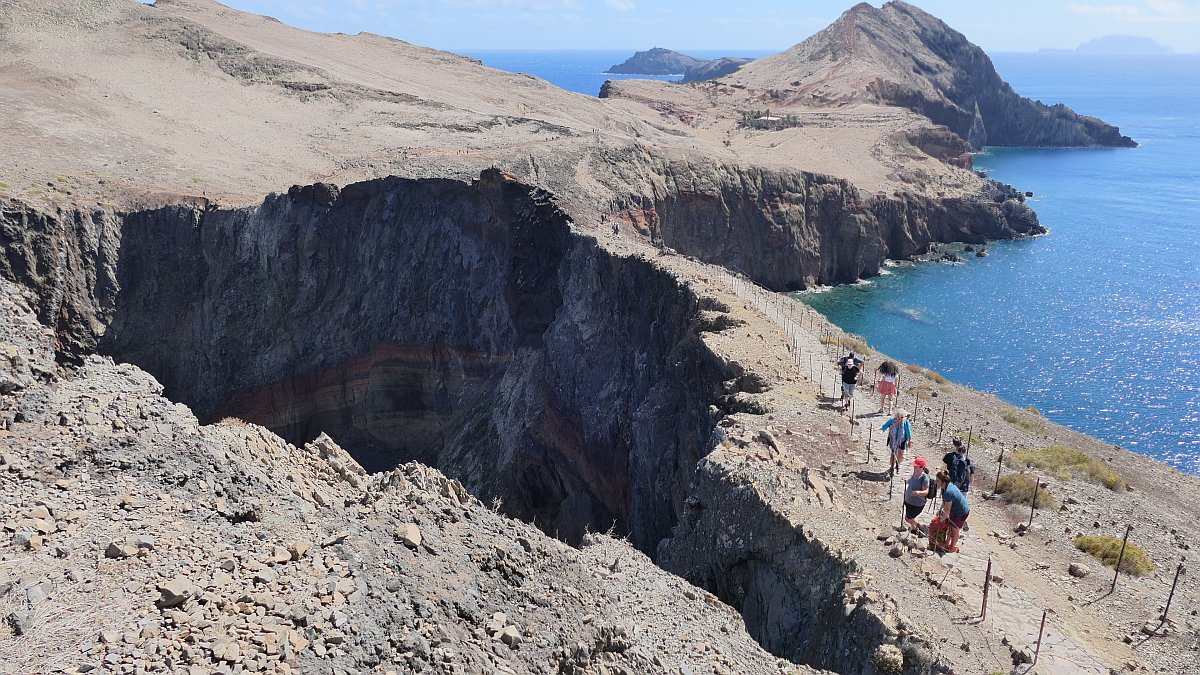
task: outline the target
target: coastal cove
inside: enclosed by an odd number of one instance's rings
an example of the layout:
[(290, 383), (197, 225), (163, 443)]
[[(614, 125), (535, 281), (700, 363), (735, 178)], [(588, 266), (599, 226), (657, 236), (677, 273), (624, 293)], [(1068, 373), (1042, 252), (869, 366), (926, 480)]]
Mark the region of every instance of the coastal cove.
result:
[(963, 264), (901, 264), (864, 283), (803, 295), (803, 299), (848, 332), (858, 334), (884, 353), (931, 368), (958, 382), (993, 393), (1016, 405), (1035, 407), (1051, 420), (1154, 458), (1189, 473), (1200, 474), (1200, 389), (1195, 374), (1200, 368), (1200, 201), (1195, 192), (1200, 176), (1195, 159), (1200, 150), (1200, 57), (1084, 58), (1069, 55), (1003, 54), (994, 57), (999, 72), (1020, 93), (1046, 101), (1059, 101), (1116, 123), (1142, 145), (1136, 149), (1029, 149), (991, 148), (976, 157), (975, 165), (997, 179), (1036, 194), (1030, 202), (1051, 234), (1030, 240), (992, 243), (984, 259), (966, 253)]

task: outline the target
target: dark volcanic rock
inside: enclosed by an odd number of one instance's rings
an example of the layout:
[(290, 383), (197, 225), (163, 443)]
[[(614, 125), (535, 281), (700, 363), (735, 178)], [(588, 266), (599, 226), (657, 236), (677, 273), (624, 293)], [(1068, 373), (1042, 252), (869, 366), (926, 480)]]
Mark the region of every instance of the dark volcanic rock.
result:
[(325, 185), (294, 189), (253, 208), (220, 210), (175, 206), (122, 215), (50, 214), (5, 210), (5, 246), (0, 273), (39, 292), (42, 309), (68, 358), (96, 350), (143, 367), (163, 383), (166, 393), (210, 420), (230, 415), (258, 423), (300, 444), (325, 431), (370, 469), (385, 469), (413, 459), (440, 467), (482, 498), (569, 540), (614, 526), (646, 550), (671, 530), (694, 462), (702, 455), (712, 425), (708, 410), (722, 392), (723, 367), (699, 341), (699, 300), (676, 279), (644, 259), (615, 256), (573, 230), (549, 195), (490, 170), (480, 181), (381, 179), (334, 190)]
[(682, 74), (690, 68), (706, 64), (707, 60), (695, 58), (675, 51), (662, 48), (653, 48), (649, 50), (637, 52), (623, 63), (611, 67), (605, 72), (613, 74), (672, 75)]
[(686, 68), (684, 72), (683, 83), (708, 80), (724, 76), (734, 72), (754, 59), (741, 57), (724, 57)]

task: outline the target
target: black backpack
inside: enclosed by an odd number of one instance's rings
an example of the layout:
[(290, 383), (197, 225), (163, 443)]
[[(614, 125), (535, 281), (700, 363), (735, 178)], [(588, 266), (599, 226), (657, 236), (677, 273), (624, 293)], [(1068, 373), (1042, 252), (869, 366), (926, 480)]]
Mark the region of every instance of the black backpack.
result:
[[(934, 505), (937, 494), (937, 484), (935, 478), (931, 475), (927, 469), (926, 469), (925, 473), (929, 480), (929, 490), (926, 496), (927, 502), (926, 506)], [(938, 510), (935, 505), (933, 510)]]

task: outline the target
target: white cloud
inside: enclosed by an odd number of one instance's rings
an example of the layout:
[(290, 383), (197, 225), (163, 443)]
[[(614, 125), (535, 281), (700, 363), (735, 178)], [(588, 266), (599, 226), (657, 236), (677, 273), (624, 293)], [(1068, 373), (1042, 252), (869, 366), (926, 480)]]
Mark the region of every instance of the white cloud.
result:
[(1108, 17), (1141, 22), (1200, 22), (1200, 3), (1175, 0), (1144, 0), (1139, 3), (1106, 3), (1098, 4), (1073, 2), (1066, 5), (1068, 11), (1078, 15)]
[(617, 11), (631, 11), (635, 9), (635, 3), (631, 0), (604, 0), (604, 4), (610, 8)]

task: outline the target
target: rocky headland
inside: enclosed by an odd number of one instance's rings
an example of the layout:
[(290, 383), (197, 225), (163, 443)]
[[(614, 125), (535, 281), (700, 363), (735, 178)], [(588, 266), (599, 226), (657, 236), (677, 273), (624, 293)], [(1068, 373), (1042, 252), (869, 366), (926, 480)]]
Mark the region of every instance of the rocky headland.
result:
[(653, 48), (649, 50), (637, 52), (627, 60), (611, 67), (604, 72), (613, 74), (656, 75), (683, 75), (683, 82), (704, 81), (729, 74), (754, 59), (742, 57), (723, 57), (716, 59), (702, 59), (664, 48)]
[[(1200, 481), (911, 367), (905, 370), (919, 452), (937, 459), (939, 438), (970, 433), (979, 481), (963, 552), (939, 557), (896, 526), (899, 484), (880, 472), (882, 445), (869, 393), (848, 416), (833, 409), (831, 364), (843, 335), (811, 310), (769, 291), (852, 280), (944, 241), (980, 242), (1043, 232), (1020, 193), (969, 171), (969, 138), (913, 109), (882, 100), (788, 103), (789, 130), (742, 124), (742, 112), (779, 99), (748, 84), (618, 82), (599, 100), (377, 35), (316, 35), (202, 0), (13, 1), (0, 10), (0, 127), (11, 141), (0, 179), (0, 618), (0, 672), (879, 673), (1024, 673), (1035, 652), (1046, 673), (1192, 672), (1200, 650), (1200, 588), (1193, 572), (1181, 576), (1163, 617), (1176, 566), (1193, 554)], [(1121, 534), (1126, 527), (1158, 566), (1109, 590), (1110, 571), (1073, 545), (1078, 534)], [(1112, 484), (1014, 462), (1012, 457), (1068, 445), (1118, 476)], [(1056, 507), (1036, 510), (989, 496), (997, 472), (1037, 477)], [(878, 19), (912, 20), (917, 9), (891, 2)], [(986, 576), (992, 592), (987, 620), (977, 620)]]

